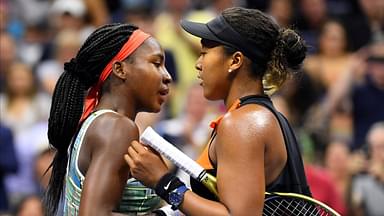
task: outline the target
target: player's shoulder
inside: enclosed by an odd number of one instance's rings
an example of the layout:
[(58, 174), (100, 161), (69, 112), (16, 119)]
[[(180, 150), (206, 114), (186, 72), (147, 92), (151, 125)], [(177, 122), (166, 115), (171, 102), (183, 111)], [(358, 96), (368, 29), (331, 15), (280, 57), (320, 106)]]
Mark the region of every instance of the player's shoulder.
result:
[(101, 143), (107, 143), (110, 141), (116, 142), (120, 140), (125, 140), (138, 139), (139, 133), (138, 127), (133, 120), (125, 116), (118, 113), (113, 112), (109, 112), (102, 115), (98, 117), (90, 128), (89, 134), (91, 138), (96, 139), (101, 141), (105, 141)]
[(232, 129), (237, 127), (244, 128), (248, 128), (258, 126), (256, 127), (261, 127), (265, 128), (275, 124), (276, 121), (273, 113), (267, 108), (261, 105), (257, 104), (248, 104), (243, 106), (224, 115), (224, 116), (220, 124), (224, 128)]

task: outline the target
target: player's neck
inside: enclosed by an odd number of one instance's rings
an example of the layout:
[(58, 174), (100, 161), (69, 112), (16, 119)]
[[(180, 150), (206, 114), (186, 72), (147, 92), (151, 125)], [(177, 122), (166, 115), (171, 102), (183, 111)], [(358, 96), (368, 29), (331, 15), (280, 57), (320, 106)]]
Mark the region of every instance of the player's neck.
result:
[(124, 100), (120, 97), (114, 96), (111, 94), (107, 95), (105, 95), (101, 97), (99, 103), (96, 108), (97, 110), (100, 109), (110, 109), (116, 111), (116, 112), (128, 117), (132, 120), (134, 120), (137, 114), (137, 110), (134, 102), (128, 100), (130, 99), (126, 98)]
[(245, 96), (250, 95), (263, 95), (264, 93), (263, 87), (262, 85), (262, 81), (260, 80), (246, 79), (248, 80), (244, 80), (236, 82), (236, 80), (234, 80), (234, 82), (231, 86), (228, 96), (226, 97), (224, 101), (227, 108), (227, 109), (238, 99)]

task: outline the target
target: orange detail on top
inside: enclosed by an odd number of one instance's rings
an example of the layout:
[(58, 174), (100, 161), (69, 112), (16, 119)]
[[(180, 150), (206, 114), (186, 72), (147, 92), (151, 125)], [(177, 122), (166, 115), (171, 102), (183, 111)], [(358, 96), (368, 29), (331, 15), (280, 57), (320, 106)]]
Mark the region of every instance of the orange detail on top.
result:
[(213, 166), (210, 161), (209, 158), (208, 149), (209, 151), (209, 145), (208, 143), (199, 157), (196, 161), (199, 165), (200, 164), (204, 169), (208, 170), (206, 169), (213, 169)]
[(100, 96), (99, 93), (102, 85), (107, 78), (112, 72), (112, 66), (115, 61), (122, 61), (128, 57), (132, 53), (148, 38), (150, 37), (150, 35), (138, 29), (132, 33), (132, 34), (128, 40), (123, 46), (120, 50), (110, 62), (106, 65), (101, 74), (97, 83), (91, 87), (85, 100), (85, 104), (84, 108), (83, 113), (80, 119), (80, 123), (86, 119), (97, 105)]
[[(214, 168), (209, 158), (209, 145), (214, 137), (215, 136), (212, 136), (203, 151), (200, 155), (198, 159), (196, 161), (205, 169), (214, 169)], [(218, 126), (225, 114), (223, 115), (222, 115), (217, 118), (210, 123), (210, 127), (214, 129)], [(240, 104), (241, 102), (238, 98), (231, 106), (228, 110), (227, 113), (232, 111), (240, 107)]]
[[(210, 127), (214, 129), (217, 127), (226, 113), (222, 115), (217, 118), (210, 123)], [(236, 109), (241, 106), (240, 105), (241, 102), (238, 98), (231, 106), (228, 110), (227, 113), (232, 111)]]

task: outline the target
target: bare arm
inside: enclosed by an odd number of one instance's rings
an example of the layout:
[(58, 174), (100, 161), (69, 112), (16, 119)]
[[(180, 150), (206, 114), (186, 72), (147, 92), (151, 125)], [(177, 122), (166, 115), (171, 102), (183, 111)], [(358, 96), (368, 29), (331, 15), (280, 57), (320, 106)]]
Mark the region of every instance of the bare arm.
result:
[(94, 142), (96, 143), (91, 151), (91, 161), (85, 177), (84, 187), (82, 192), (79, 215), (83, 216), (88, 215), (96, 216), (99, 215), (119, 215), (117, 214), (112, 214), (113, 209), (117, 206), (121, 198), (122, 192), (129, 176), (129, 167), (124, 161), (123, 156), (131, 141), (138, 138), (138, 129), (132, 121), (124, 117), (120, 117), (113, 119), (109, 118), (109, 119), (98, 124), (92, 130), (93, 134), (90, 134), (91, 139), (87, 139), (87, 142)]
[[(218, 189), (221, 195), (221, 201), (230, 209), (231, 215), (245, 215), (251, 212), (255, 215), (261, 215), (263, 205), (265, 188), (264, 165), (264, 158), (265, 146), (263, 140), (265, 123), (263, 119), (253, 113), (243, 113), (239, 110), (236, 110), (229, 119), (224, 118), (218, 129), (218, 133), (216, 149), (218, 169)], [(233, 196), (237, 194), (240, 196)]]
[(323, 112), (329, 114), (333, 113), (340, 104), (344, 98), (348, 98), (350, 95), (354, 84), (356, 80), (363, 80), (363, 75), (366, 68), (365, 55), (364, 50), (354, 54), (349, 64), (343, 72), (343, 73), (340, 77), (339, 82), (336, 82), (330, 86), (327, 96), (323, 105)]

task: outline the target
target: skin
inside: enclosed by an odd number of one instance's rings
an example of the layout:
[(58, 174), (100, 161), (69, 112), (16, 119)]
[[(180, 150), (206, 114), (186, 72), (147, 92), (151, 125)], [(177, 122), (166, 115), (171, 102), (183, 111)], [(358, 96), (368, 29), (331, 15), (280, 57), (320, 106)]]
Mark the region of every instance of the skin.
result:
[(36, 196), (32, 196), (28, 198), (24, 201), (19, 211), (19, 212), (16, 213), (16, 216), (43, 216), (43, 207), (40, 198)]
[[(113, 63), (113, 71), (105, 85), (109, 85), (109, 90), (104, 92), (96, 109), (111, 109), (118, 113), (107, 113), (97, 118), (90, 126), (86, 133), (84, 142), (80, 151), (78, 165), (85, 178), (80, 205), (79, 215), (83, 216), (88, 215), (96, 216), (99, 215), (120, 215), (112, 212), (119, 202), (127, 179), (131, 177), (129, 174), (129, 167), (122, 157), (132, 140), (137, 140), (139, 135), (138, 128), (134, 122), (135, 116), (139, 111), (158, 112), (168, 92), (168, 86), (171, 81), (171, 78), (164, 65), (164, 55), (163, 51), (159, 45), (153, 38), (149, 38), (135, 51), (129, 59), (121, 62), (117, 61)], [(146, 86), (142, 85), (145, 79)]]
[[(219, 215), (261, 215), (263, 208), (265, 186), (276, 179), (285, 165), (287, 158), (283, 136), (277, 120), (272, 113), (265, 108), (255, 104), (250, 104), (239, 108), (225, 115), (217, 129), (217, 135), (209, 150), (210, 157), (217, 166), (217, 184), (220, 202), (216, 202), (205, 199), (190, 191), (186, 192), (179, 210), (188, 215), (208, 215), (212, 216)], [(201, 54), (196, 64), (200, 83), (204, 90), (204, 96), (211, 100), (224, 100), (226, 107), (230, 107), (234, 101), (243, 96), (254, 94), (261, 95), (263, 91), (261, 79), (251, 78), (250, 62), (240, 51), (230, 55), (225, 54), (222, 46), (210, 48), (203, 46)], [(155, 187), (159, 179), (167, 172), (167, 168), (158, 156), (151, 151), (146, 150), (144, 146), (137, 141), (133, 141), (125, 158), (131, 169), (131, 174), (149, 187)]]

